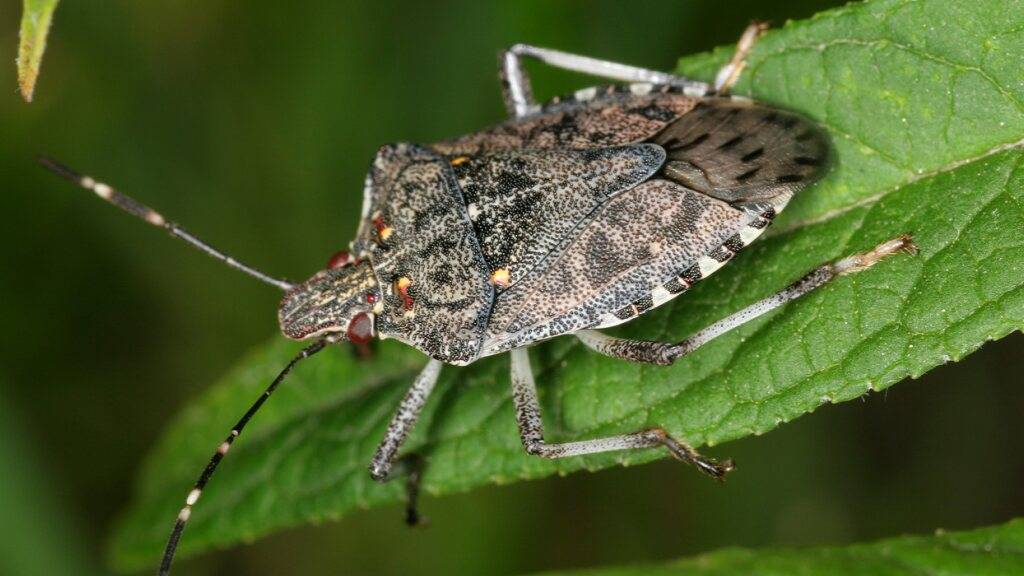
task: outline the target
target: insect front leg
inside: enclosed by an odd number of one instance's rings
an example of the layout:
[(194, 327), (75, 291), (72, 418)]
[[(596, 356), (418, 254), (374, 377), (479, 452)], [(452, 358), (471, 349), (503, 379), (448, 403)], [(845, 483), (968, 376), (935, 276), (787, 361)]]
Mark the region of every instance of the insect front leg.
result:
[(417, 455), (410, 455), (395, 462), (395, 457), (418, 418), (438, 379), (442, 365), (441, 361), (431, 360), (420, 373), (403, 398), (389, 425), (384, 438), (376, 450), (369, 468), (372, 479), (380, 482), (387, 481), (394, 472), (404, 473), (406, 480), (407, 501), (406, 522), (411, 525), (419, 524), (420, 520), (416, 506), (423, 463), (422, 458)]
[(901, 252), (916, 254), (917, 248), (910, 236), (903, 235), (878, 245), (870, 251), (857, 254), (820, 266), (786, 288), (704, 328), (688, 338), (677, 343), (631, 340), (612, 337), (593, 330), (582, 330), (574, 334), (588, 347), (602, 354), (629, 361), (662, 365), (672, 364), (675, 360), (695, 350), (717, 337), (824, 285), (837, 277), (865, 270), (888, 256)]
[(706, 474), (720, 480), (734, 467), (730, 459), (720, 463), (702, 456), (690, 446), (671, 437), (663, 429), (653, 428), (617, 436), (563, 443), (547, 443), (544, 438), (542, 418), (533, 375), (529, 362), (528, 351), (524, 348), (511, 350), (511, 375), (516, 416), (522, 442), (528, 453), (550, 459), (613, 451), (663, 446), (669, 450), (673, 457), (693, 465)]
[(379, 445), (374, 455), (369, 468), (371, 476), (378, 481), (384, 481), (388, 479), (398, 451), (406, 439), (410, 431), (415, 424), (439, 376), (442, 365), (442, 361), (432, 360), (423, 368), (403, 398), (389, 425), (384, 438)]
[(687, 94), (695, 96), (704, 96), (712, 90), (708, 84), (675, 75), (628, 65), (525, 44), (516, 44), (500, 54), (500, 74), (506, 108), (511, 118), (521, 118), (537, 111), (540, 107), (533, 98), (529, 77), (522, 65), (522, 58), (529, 58), (537, 60), (553, 67), (617, 81), (637, 83), (646, 83), (677, 86), (683, 89)]
[(406, 503), (405, 516), (405, 522), (407, 526), (413, 527), (425, 524), (428, 520), (420, 515), (418, 504), (421, 480), (426, 464), (425, 460), (420, 454), (410, 453), (396, 460), (386, 480), (401, 477), (405, 478)]

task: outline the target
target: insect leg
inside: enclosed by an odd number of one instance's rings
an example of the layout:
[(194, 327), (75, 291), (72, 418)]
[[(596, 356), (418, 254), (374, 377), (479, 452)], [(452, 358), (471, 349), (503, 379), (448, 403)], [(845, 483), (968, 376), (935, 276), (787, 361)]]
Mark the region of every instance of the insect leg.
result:
[(529, 58), (537, 60), (553, 67), (617, 81), (669, 85), (680, 87), (689, 95), (703, 96), (711, 92), (711, 87), (707, 84), (662, 72), (525, 44), (516, 44), (500, 54), (501, 77), (504, 97), (507, 110), (513, 118), (520, 118), (537, 111), (538, 106), (533, 97), (528, 75), (522, 67), (522, 58)]
[(203, 490), (237, 437), (241, 434), (247, 424), (286, 377), (298, 362), (317, 353), (334, 340), (326, 337), (305, 348), (291, 360), (234, 426), (224, 441), (219, 445), (186, 499), (185, 505), (179, 512), (164, 552), (159, 571), (160, 576), (169, 575), (171, 565), (184, 528), (191, 515), (192, 510), (201, 495)]
[(511, 375), (516, 416), (523, 445), (528, 453), (550, 459), (613, 451), (665, 446), (675, 458), (693, 465), (703, 472), (717, 479), (722, 479), (733, 467), (732, 461), (717, 462), (702, 456), (690, 446), (671, 437), (663, 429), (653, 428), (623, 435), (565, 443), (549, 444), (544, 439), (541, 412), (527, 350), (523, 348), (511, 350)]
[(752, 22), (745, 30), (737, 44), (737, 48), (729, 62), (718, 71), (714, 86), (716, 92), (721, 95), (726, 95), (738, 79), (746, 64), (746, 59), (757, 40), (768, 28), (767, 23), (759, 22)]
[(626, 339), (613, 337), (596, 330), (581, 330), (573, 333), (585, 346), (603, 355), (632, 362), (662, 365), (671, 365), (678, 356), (675, 350), (678, 345), (665, 342)]
[(612, 337), (593, 330), (585, 330), (574, 333), (586, 346), (602, 354), (630, 361), (666, 365), (691, 352), (717, 337), (814, 290), (840, 276), (865, 270), (884, 258), (899, 252), (914, 254), (918, 249), (909, 235), (902, 235), (878, 245), (870, 251), (857, 254), (820, 266), (786, 288), (704, 328), (688, 338), (676, 343), (629, 340)]
[(378, 447), (374, 455), (369, 468), (373, 480), (384, 481), (388, 479), (397, 453), (419, 416), (439, 376), (442, 365), (441, 361), (432, 359), (418, 375), (402, 400), (398, 409), (391, 421), (384, 438)]
[(426, 463), (421, 455), (414, 453), (410, 453), (398, 459), (388, 476), (388, 479), (399, 476), (405, 476), (406, 503), (405, 518), (406, 525), (413, 527), (426, 523), (426, 519), (419, 514), (418, 503), (421, 479)]

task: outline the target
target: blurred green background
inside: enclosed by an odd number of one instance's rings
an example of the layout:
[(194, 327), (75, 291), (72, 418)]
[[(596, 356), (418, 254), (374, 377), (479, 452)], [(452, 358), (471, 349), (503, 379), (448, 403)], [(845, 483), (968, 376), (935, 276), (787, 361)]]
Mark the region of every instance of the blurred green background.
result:
[[(20, 4), (11, 0), (0, 13), (0, 37), (9, 62), (0, 73), (1, 250), (0, 427), (0, 574), (102, 574), (105, 543), (111, 524), (126, 504), (137, 464), (171, 415), (236, 362), (245, 350), (275, 335), (277, 293), (208, 259), (43, 172), (32, 161), (37, 152), (56, 156), (136, 195), (219, 247), (273, 274), (299, 279), (318, 269), (355, 232), (364, 170), (379, 144), (402, 140), (428, 142), (474, 130), (503, 117), (496, 74), (496, 51), (515, 42), (527, 42), (668, 70), (678, 56), (733, 42), (750, 19), (804, 19), (836, 2), (372, 2), (65, 2), (59, 7), (33, 105), (18, 98), (13, 63)], [(723, 488), (672, 462), (502, 487), (422, 502), (432, 524), (424, 530), (405, 530), (398, 507), (362, 512), (330, 525), (289, 530), (249, 546), (207, 555), (179, 567), (191, 574), (494, 574), (667, 559), (718, 547), (842, 543), (904, 533), (989, 524), (1024, 514), (1024, 459), (1019, 456), (1024, 423), (1019, 371), (1024, 338), (1016, 334), (954, 364), (860, 401), (827, 407), (762, 437), (726, 444), (713, 452), (737, 458), (741, 468)], [(539, 97), (586, 86), (588, 79), (532, 66)]]

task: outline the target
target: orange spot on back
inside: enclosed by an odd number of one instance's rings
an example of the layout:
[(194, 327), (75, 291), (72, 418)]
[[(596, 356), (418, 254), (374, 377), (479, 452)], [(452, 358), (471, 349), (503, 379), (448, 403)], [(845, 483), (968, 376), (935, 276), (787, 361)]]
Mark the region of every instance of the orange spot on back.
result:
[(510, 286), (510, 271), (506, 268), (500, 268), (492, 272), (491, 278), (491, 282), (497, 286), (506, 287)]
[(408, 292), (412, 282), (408, 277), (400, 277), (395, 284), (396, 289), (403, 302), (403, 306), (405, 310), (411, 310), (413, 306), (414, 301), (412, 297)]

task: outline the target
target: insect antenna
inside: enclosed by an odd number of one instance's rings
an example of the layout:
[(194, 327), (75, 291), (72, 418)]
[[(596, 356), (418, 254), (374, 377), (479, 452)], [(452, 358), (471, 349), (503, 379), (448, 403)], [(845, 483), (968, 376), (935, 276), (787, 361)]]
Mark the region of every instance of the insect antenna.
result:
[(288, 363), (261, 395), (256, 400), (234, 426), (224, 441), (219, 445), (186, 498), (185, 505), (179, 512), (166, 546), (159, 570), (159, 576), (168, 575), (180, 539), (185, 526), (191, 515), (192, 509), (201, 495), (203, 490), (235, 440), (241, 433), (246, 425), (296, 365), (302, 360), (311, 356), (324, 349), (326, 345), (335, 342), (337, 337), (326, 337), (306, 347)]
[(52, 172), (95, 193), (99, 197), (150, 224), (164, 229), (171, 235), (182, 240), (212, 257), (257, 279), (286, 291), (292, 288), (292, 283), (272, 277), (233, 258), (202, 241), (175, 223), (168, 221), (160, 214), (147, 206), (101, 182), (97, 181), (90, 177), (79, 173), (64, 165), (48, 157), (42, 156), (37, 159), (46, 168)]

